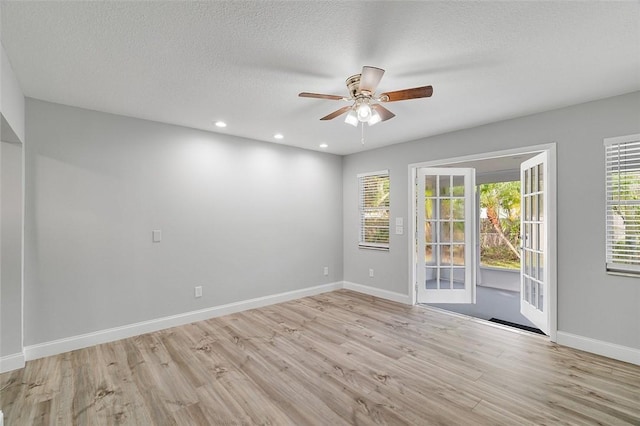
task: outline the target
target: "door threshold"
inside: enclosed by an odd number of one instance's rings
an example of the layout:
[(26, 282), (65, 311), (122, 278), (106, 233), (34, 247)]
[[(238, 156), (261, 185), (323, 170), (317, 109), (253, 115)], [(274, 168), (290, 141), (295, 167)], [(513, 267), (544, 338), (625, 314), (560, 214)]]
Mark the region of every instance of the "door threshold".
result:
[(510, 327), (527, 331), (531, 333), (539, 334), (540, 335), (544, 335), (543, 331), (535, 327), (526, 326), (524, 325), (503, 320), (496, 318), (491, 318), (487, 321), (504, 325)]
[(496, 322), (491, 321), (461, 313), (455, 312), (421, 303), (417, 303), (415, 306), (434, 311), (459, 318), (460, 319), (471, 321), (507, 331), (511, 332), (536, 338), (544, 338), (545, 340), (549, 340), (549, 336), (541, 332), (541, 334), (513, 327)]

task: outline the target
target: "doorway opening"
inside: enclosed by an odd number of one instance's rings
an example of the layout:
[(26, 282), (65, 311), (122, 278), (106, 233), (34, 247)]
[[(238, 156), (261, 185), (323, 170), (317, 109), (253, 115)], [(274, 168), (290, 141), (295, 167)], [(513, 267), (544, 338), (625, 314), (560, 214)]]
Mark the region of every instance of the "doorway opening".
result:
[(411, 291), (414, 303), (422, 303), (455, 312), (531, 331), (540, 330), (554, 341), (556, 337), (555, 202), (555, 144), (530, 147), (420, 163), (410, 165), (412, 223), (415, 237), (411, 242)]

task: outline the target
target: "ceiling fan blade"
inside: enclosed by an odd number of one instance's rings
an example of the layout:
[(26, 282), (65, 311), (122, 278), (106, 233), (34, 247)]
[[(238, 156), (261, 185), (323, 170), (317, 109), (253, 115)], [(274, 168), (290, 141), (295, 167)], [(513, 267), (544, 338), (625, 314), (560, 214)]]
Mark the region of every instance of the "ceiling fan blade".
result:
[(350, 105), (341, 108), (331, 113), (326, 116), (321, 118), (320, 120), (330, 120), (339, 116), (343, 114), (352, 108), (352, 106)]
[[(413, 99), (419, 98), (423, 98), (432, 96), (433, 92), (433, 86), (424, 86), (420, 87), (389, 92), (383, 93), (380, 96), (380, 100), (386, 102), (390, 102)], [(388, 98), (385, 100), (383, 99)]]
[(371, 106), (373, 110), (377, 111), (381, 118), (381, 121), (385, 121), (394, 117), (396, 115), (381, 105), (379, 104), (375, 104)]
[(379, 68), (367, 66), (363, 66), (359, 86), (359, 92), (367, 91), (373, 94), (385, 72), (385, 70)]
[(314, 98), (324, 99), (335, 100), (341, 100), (345, 98), (342, 96), (335, 95), (319, 94), (306, 92), (302, 92), (297, 96), (301, 97)]

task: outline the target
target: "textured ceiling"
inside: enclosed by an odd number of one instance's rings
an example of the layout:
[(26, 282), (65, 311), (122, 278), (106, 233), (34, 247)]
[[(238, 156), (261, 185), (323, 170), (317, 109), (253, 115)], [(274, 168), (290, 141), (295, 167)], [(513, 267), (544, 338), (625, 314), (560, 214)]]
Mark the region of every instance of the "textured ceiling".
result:
[[(223, 2), (31, 2), (1, 0), (2, 42), (26, 96), (76, 106), (272, 142), (276, 131), (285, 134), (281, 143), (316, 150), (321, 142), (329, 144), (328, 152), (346, 154), (629, 92), (640, 90), (640, 2), (619, 2), (277, 2), (263, 1)], [(322, 123), (319, 118), (344, 105), (339, 101), (298, 98), (301, 91), (346, 95), (345, 78), (360, 71), (363, 65), (379, 66), (387, 71), (378, 88), (383, 92), (430, 84), (434, 86), (434, 97), (387, 104), (397, 117), (365, 129), (365, 146), (360, 143), (360, 130), (345, 124), (341, 118)], [(221, 131), (211, 122), (224, 119), (229, 126)]]

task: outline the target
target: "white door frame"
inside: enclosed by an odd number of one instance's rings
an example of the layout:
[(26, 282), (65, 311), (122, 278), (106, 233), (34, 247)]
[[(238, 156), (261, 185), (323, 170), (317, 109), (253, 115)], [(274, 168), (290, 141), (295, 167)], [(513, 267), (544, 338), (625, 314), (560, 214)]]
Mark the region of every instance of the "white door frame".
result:
[[(542, 152), (520, 164), (521, 204), (521, 237), (520, 300), (520, 313), (545, 333), (549, 333), (549, 299), (544, 297), (544, 292), (548, 292), (548, 267), (540, 274), (538, 270), (540, 259), (534, 260), (541, 251), (543, 265), (547, 265), (545, 261), (549, 243), (545, 234), (545, 239), (541, 241), (540, 237), (530, 238), (538, 234), (537, 228), (539, 220), (539, 207), (537, 207), (538, 197), (542, 197), (543, 202), (542, 223), (547, 224), (546, 218), (549, 207), (547, 187), (543, 182), (548, 181), (548, 152)], [(535, 301), (530, 300), (531, 292), (527, 298), (526, 283), (529, 278), (532, 288), (537, 288), (537, 282), (541, 282), (543, 291), (543, 307), (539, 308), (539, 290), (535, 292)], [(539, 177), (537, 171), (527, 180), (532, 184), (527, 186), (525, 175), (532, 167), (539, 171), (539, 165), (543, 165), (542, 178), (543, 184), (542, 189), (538, 188)], [(525, 197), (530, 197), (531, 203), (525, 203)], [(528, 270), (527, 266), (532, 267), (536, 265), (535, 270)], [(526, 221), (532, 229), (528, 230)], [(529, 258), (528, 254), (536, 254)], [(531, 182), (535, 179), (535, 183)]]
[(549, 179), (547, 187), (548, 191), (549, 207), (547, 219), (547, 225), (549, 240), (548, 266), (549, 270), (549, 337), (552, 342), (556, 342), (557, 338), (557, 176), (556, 153), (556, 143), (537, 145), (469, 155), (458, 157), (441, 159), (408, 164), (409, 212), (410, 231), (409, 236), (408, 293), (412, 305), (416, 304), (417, 263), (416, 250), (416, 203), (416, 183), (417, 169), (424, 167), (439, 167), (457, 163), (511, 156), (538, 153), (546, 151), (548, 155), (548, 161)]
[[(432, 236), (436, 238), (429, 243), (434, 244), (432, 254), (434, 262), (429, 266), (425, 263), (417, 267), (417, 282), (424, 283), (427, 267), (436, 273), (436, 288), (430, 289), (426, 286), (417, 286), (416, 291), (417, 301), (421, 303), (476, 303), (475, 289), (476, 277), (476, 253), (475, 246), (476, 236), (475, 173), (475, 168), (430, 168), (426, 167), (417, 169), (418, 176), (416, 200), (420, 206), (426, 206), (425, 185), (425, 177), (437, 177), (435, 184), (436, 189), (430, 197), (433, 201), (432, 219), (437, 226), (432, 226)], [(454, 176), (463, 179), (464, 194), (462, 198), (464, 202), (464, 240), (461, 244), (464, 248), (464, 262), (461, 269), (453, 260), (454, 254), (453, 245), (449, 246), (451, 261), (445, 268), (441, 262), (440, 249), (442, 245), (440, 224), (448, 222), (450, 226), (456, 219), (453, 214), (453, 204), (455, 199), (461, 200), (452, 190)], [(425, 226), (418, 226), (416, 231), (418, 252), (423, 253), (426, 246), (425, 241)], [(440, 201), (449, 200), (451, 212), (449, 218), (444, 220), (440, 217), (441, 207)], [(445, 196), (437, 190), (444, 175), (450, 179), (448, 186), (451, 192)], [(446, 268), (449, 272), (449, 282), (450, 288), (446, 289), (439, 288), (442, 279), (441, 272)], [(461, 289), (454, 288), (453, 283), (456, 274), (453, 270), (462, 271), (462, 281), (465, 287)], [(418, 208), (417, 223), (425, 224), (425, 208)], [(449, 244), (453, 244), (453, 228), (450, 228)], [(475, 247), (471, 251), (468, 247)]]

